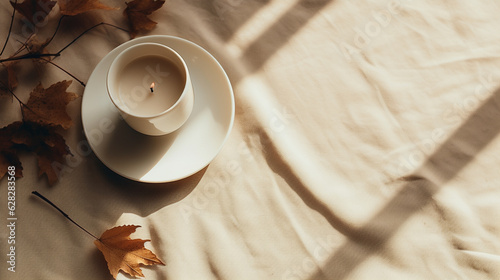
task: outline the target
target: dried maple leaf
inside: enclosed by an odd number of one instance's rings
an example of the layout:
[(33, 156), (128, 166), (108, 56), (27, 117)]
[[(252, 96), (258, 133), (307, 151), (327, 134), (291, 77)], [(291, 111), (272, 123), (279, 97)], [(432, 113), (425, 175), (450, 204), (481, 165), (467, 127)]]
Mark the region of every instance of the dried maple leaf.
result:
[(144, 243), (151, 240), (131, 239), (130, 236), (139, 226), (133, 225), (125, 225), (106, 230), (99, 239), (95, 240), (94, 243), (98, 249), (102, 252), (107, 263), (109, 271), (115, 279), (119, 271), (121, 270), (134, 277), (139, 276), (144, 277), (141, 269), (140, 264), (150, 265), (159, 264), (165, 265), (154, 253), (144, 247)]
[(39, 41), (36, 35), (34, 35), (29, 38), (25, 44), (25, 48), (26, 48), (28, 52), (26, 56), (33, 58), (32, 61), (34, 65), (38, 67), (46, 63), (52, 59), (54, 57), (50, 56), (44, 56), (42, 59), (42, 55), (50, 53), (46, 50), (46, 48), (51, 41), (51, 39), (50, 38), (44, 41)]
[(32, 24), (36, 25), (43, 22), (52, 9), (55, 5), (57, 1), (45, 0), (26, 0), (21, 3), (10, 2), (11, 5)]
[(12, 140), (12, 136), (19, 128), (22, 122), (16, 122), (0, 129), (0, 179), (3, 178), (7, 171), (9, 166), (16, 166), (16, 177), (22, 177), (22, 165), (17, 155), (16, 144)]
[(58, 0), (59, 5), (61, 14), (65, 15), (72, 16), (87, 12), (93, 10), (112, 10), (117, 9), (103, 4), (98, 0)]
[(59, 82), (52, 85), (46, 89), (39, 83), (32, 92), (26, 106), (23, 106), (23, 116), (25, 121), (29, 121), (49, 126), (60, 126), (65, 129), (68, 129), (72, 124), (72, 120), (66, 111), (66, 107), (69, 102), (77, 98), (77, 94), (66, 91), (72, 81), (66, 81)]
[(63, 138), (56, 130), (60, 127), (67, 129), (72, 125), (71, 119), (66, 112), (66, 107), (69, 102), (77, 97), (77, 95), (66, 91), (72, 81), (63, 81), (51, 85), (48, 89), (44, 89), (40, 83), (31, 94), (27, 104), (22, 106), (23, 117), (23, 121), (15, 122), (1, 129), (0, 130), (0, 180), (5, 174), (5, 170), (11, 165), (16, 166), (17, 176), (22, 177), (22, 167), (17, 154), (18, 151), (23, 150), (34, 152), (37, 156), (40, 177), (46, 175), (51, 186), (58, 180), (58, 172), (57, 168), (65, 163), (65, 157), (71, 153)]
[(42, 42), (39, 41), (36, 36), (32, 36), (26, 43), (26, 47), (29, 53), (29, 54), (36, 55), (45, 54), (49, 52), (45, 49), (50, 42), (50, 38)]
[(124, 11), (124, 16), (128, 19), (130, 28), (129, 34), (133, 39), (139, 32), (144, 31), (151, 31), (156, 25), (158, 23), (148, 18), (148, 15), (161, 8), (165, 2), (164, 0), (134, 0), (126, 3), (127, 7)]
[(24, 121), (17, 132), (13, 134), (12, 139), (15, 144), (22, 145), (37, 155), (39, 170), (39, 177), (46, 175), (51, 186), (57, 181), (58, 177), (57, 171), (54, 168), (53, 163), (57, 162), (61, 164), (65, 164), (65, 156), (71, 154), (68, 147), (65, 142), (64, 138), (56, 132), (55, 127), (45, 126), (39, 123), (34, 122)]
[(8, 170), (9, 165), (10, 166), (15, 166), (15, 167), (16, 172), (14, 176), (19, 178), (23, 176), (22, 173), (22, 166), (21, 162), (20, 162), (16, 152), (11, 150), (7, 150), (5, 151), (0, 152), (0, 179), (4, 177)]
[(0, 129), (0, 178), (5, 175), (4, 169), (11, 165), (16, 166), (16, 176), (22, 177), (22, 166), (17, 156), (17, 151), (25, 150), (33, 152), (37, 155), (39, 170), (39, 177), (46, 175), (51, 186), (58, 180), (58, 175), (53, 163), (57, 162), (61, 164), (65, 163), (65, 156), (71, 154), (68, 147), (65, 143), (64, 138), (56, 132), (54, 127), (44, 126), (38, 123), (30, 122), (22, 122), (18, 121)]
[(7, 62), (1, 64), (5, 67), (0, 71), (0, 97), (5, 96), (13, 96), (9, 93), (12, 91), (17, 87), (18, 83), (16, 72), (14, 68), (16, 62)]

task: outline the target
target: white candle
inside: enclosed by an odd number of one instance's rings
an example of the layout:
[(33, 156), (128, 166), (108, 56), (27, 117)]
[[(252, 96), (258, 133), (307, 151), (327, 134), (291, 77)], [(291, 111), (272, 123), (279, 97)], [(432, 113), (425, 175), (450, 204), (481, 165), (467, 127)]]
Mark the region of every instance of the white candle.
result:
[(169, 47), (155, 43), (141, 43), (132, 46), (119, 53), (110, 65), (106, 80), (108, 93), (111, 100), (118, 109), (123, 118), (131, 127), (139, 132), (149, 135), (162, 135), (173, 132), (182, 126), (190, 116), (194, 102), (194, 93), (186, 63), (180, 55)]
[[(182, 93), (185, 83), (185, 79), (173, 62), (163, 57), (155, 55), (147, 55), (136, 59), (128, 64), (119, 75), (119, 98), (124, 106), (124, 109), (129, 113), (140, 116), (148, 116), (158, 114), (167, 110), (176, 103)], [(153, 92), (150, 89), (154, 82)]]

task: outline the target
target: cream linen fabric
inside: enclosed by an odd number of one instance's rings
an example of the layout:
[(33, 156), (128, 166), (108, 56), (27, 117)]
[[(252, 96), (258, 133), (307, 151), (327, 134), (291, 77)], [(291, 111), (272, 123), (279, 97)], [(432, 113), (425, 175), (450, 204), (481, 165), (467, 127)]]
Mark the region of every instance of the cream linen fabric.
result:
[[(160, 23), (150, 34), (168, 34), (191, 40), (211, 52), (226, 70), (235, 91), (236, 113), (233, 131), (221, 152), (207, 168), (187, 179), (170, 184), (146, 185), (126, 180), (107, 169), (94, 155), (79, 155), (67, 160), (69, 169), (52, 188), (37, 178), (36, 162), (32, 156), (22, 156), (25, 176), (17, 184), (17, 261), (15, 274), (6, 270), (6, 226), (1, 230), (0, 279), (111, 279), (106, 264), (88, 236), (29, 192), (39, 190), (66, 211), (72, 218), (97, 235), (114, 225), (133, 224), (142, 225), (132, 237), (152, 239), (148, 245), (167, 265), (143, 268), (146, 279), (500, 279), (500, 138), (500, 4), (496, 1), (455, 0), (451, 1), (385, 0), (378, 1), (320, 0), (170, 0), (151, 17)], [(127, 34), (104, 26), (85, 35), (54, 61), (86, 81), (102, 57), (129, 38)], [(82, 15), (66, 22), (66, 28), (56, 38), (51, 51), (63, 46), (88, 26), (101, 21), (124, 25), (120, 11)], [(83, 140), (79, 99), (67, 109), (76, 124), (64, 134), (73, 152)], [(20, 117), (16, 104), (2, 101), (2, 126)], [(50, 66), (42, 75), (44, 86), (68, 78), (65, 74)], [(5, 37), (11, 10), (6, 0), (1, 3), (1, 38)], [(0, 219), (6, 224), (6, 179), (1, 180)], [(17, 89), (24, 98), (37, 81)], [(74, 82), (70, 89), (83, 95), (83, 87)], [(120, 1), (102, 1), (116, 7), (124, 4)], [(52, 13), (48, 26), (58, 19)], [(129, 279), (120, 272), (118, 279)]]

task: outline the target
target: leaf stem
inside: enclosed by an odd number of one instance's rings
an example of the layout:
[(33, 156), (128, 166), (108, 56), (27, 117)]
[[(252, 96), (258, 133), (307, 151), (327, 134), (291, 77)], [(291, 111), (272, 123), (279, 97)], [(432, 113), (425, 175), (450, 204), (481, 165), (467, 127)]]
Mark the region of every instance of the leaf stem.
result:
[(31, 34), (28, 38), (26, 38), (25, 42), (22, 42), (16, 39), (16, 41), (20, 43), (21, 45), (21, 46), (15, 53), (11, 55), (11, 57), (16, 56), (24, 50), (27, 50), (27, 45), (29, 41), (32, 37), (35, 34)]
[(0, 53), (0, 57), (2, 55), (5, 50), (6, 47), (10, 37), (12, 30), (14, 19), (14, 18), (16, 11), (15, 7), (17, 4), (18, 0), (15, 0), (13, 7), (13, 11), (10, 24), (9, 31), (2, 49)]
[(10, 57), (5, 59), (0, 59), (0, 63), (17, 60), (30, 59), (36, 59), (44, 57), (59, 57), (64, 50), (66, 49), (88, 32), (97, 27), (103, 25), (109, 26), (123, 31), (128, 32), (128, 30), (118, 26), (104, 22), (101, 22), (87, 29), (79, 35), (64, 47), (56, 53), (41, 54), (39, 53), (29, 53), (21, 55), (15, 56)]
[(123, 31), (127, 32), (129, 31), (121, 27), (111, 24), (105, 22), (101, 22), (89, 28), (83, 32), (68, 44), (59, 51), (58, 50), (57, 55), (60, 55), (61, 53), (62, 52), (71, 45), (88, 32), (95, 28), (99, 26), (104, 25), (110, 26)]
[(11, 95), (22, 105), (24, 106), (27, 105), (23, 103), (19, 98), (8, 86), (9, 85), (7, 85), (0, 81), (0, 86), (5, 89), (11, 93)]
[(58, 68), (70, 76), (78, 82), (84, 87), (87, 85), (75, 76), (57, 64), (53, 62), (52, 61), (45, 58), (40, 58), (40, 59), (45, 61)]
[(0, 86), (8, 91), (18, 102), (20, 106), (22, 116), (24, 122), (24, 112), (23, 108), (25, 108), (30, 111), (36, 115), (43, 118), (43, 116), (41, 116), (36, 112), (29, 107), (28, 105), (21, 101), (17, 95), (6, 85), (2, 82), (0, 80)]
[(98, 240), (99, 238), (94, 235), (81, 226), (73, 220), (63, 211), (48, 199), (36, 191), (33, 191), (32, 194), (33, 194), (40, 198), (53, 207), (57, 210), (66, 218), (81, 229), (85, 232), (91, 236), (95, 239)]
[(45, 57), (57, 57), (61, 55), (59, 53), (53, 54), (40, 54), (32, 53), (28, 53), (22, 55), (10, 57), (5, 59), (2, 59), (1, 58), (0, 63), (17, 60), (30, 59)]
[(45, 44), (45, 46), (49, 45), (56, 35), (61, 25), (62, 20), (66, 17), (66, 15), (62, 15), (59, 20), (58, 23), (58, 24), (53, 34), (50, 38)]

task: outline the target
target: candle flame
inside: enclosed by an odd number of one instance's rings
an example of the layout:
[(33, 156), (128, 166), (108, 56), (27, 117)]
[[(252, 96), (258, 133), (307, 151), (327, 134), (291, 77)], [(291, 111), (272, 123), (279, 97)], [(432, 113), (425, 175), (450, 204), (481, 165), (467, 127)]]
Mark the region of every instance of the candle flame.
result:
[(150, 88), (151, 92), (154, 92), (155, 83), (153, 83), (155, 82), (151, 83)]

